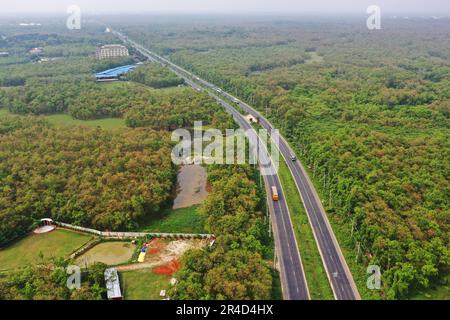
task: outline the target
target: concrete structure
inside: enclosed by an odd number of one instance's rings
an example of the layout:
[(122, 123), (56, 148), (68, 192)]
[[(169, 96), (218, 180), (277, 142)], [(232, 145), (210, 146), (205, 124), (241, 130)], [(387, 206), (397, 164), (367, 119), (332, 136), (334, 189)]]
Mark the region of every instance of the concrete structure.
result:
[(32, 232), (35, 234), (42, 234), (50, 232), (56, 229), (56, 226), (53, 220), (49, 218), (43, 218), (45, 219), (41, 219), (41, 226), (37, 228)]
[(129, 56), (129, 52), (126, 46), (120, 45), (105, 45), (98, 47), (96, 51), (96, 58), (99, 59), (105, 59), (119, 57), (124, 57)]
[(43, 53), (43, 48), (34, 48), (30, 50), (29, 53), (34, 55), (38, 55)]
[(104, 274), (105, 278), (107, 292), (107, 296), (109, 300), (122, 300), (123, 298), (121, 291), (120, 284), (119, 276), (116, 268), (109, 268), (107, 269), (106, 269)]

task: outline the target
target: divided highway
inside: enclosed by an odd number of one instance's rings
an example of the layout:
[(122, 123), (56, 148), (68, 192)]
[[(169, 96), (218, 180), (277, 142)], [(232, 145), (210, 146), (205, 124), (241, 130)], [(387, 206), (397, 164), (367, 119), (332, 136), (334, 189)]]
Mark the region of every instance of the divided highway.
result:
[[(273, 175), (269, 176), (263, 176), (268, 197), (269, 210), (271, 214), (271, 219), (274, 232), (275, 245), (279, 262), (283, 297), (286, 300), (309, 300), (310, 296), (304, 271), (287, 203), (282, 191), (282, 187), (278, 175)], [(113, 32), (117, 35), (125, 42), (131, 45), (140, 52), (151, 60), (163, 64), (169, 68), (179, 76), (183, 78), (187, 84), (197, 90), (203, 90), (204, 87), (211, 88), (215, 86), (204, 81), (185, 70), (175, 65), (169, 61), (155, 54), (118, 32)], [(230, 104), (218, 95), (208, 91), (209, 94), (231, 114), (243, 130), (251, 130), (254, 137), (258, 137), (256, 132), (253, 128), (239, 112)], [(264, 163), (272, 165), (267, 149), (259, 154), (261, 155), (260, 166)], [(279, 201), (272, 201), (271, 194), (271, 186), (276, 186), (279, 193)]]
[[(279, 147), (281, 153), (285, 159), (294, 179), (306, 210), (311, 227), (329, 280), (336, 300), (359, 300), (361, 299), (355, 283), (327, 217), (324, 209), (319, 197), (302, 164), (298, 161), (292, 161), (291, 158), (296, 155), (289, 146), (287, 142), (281, 136)], [(243, 109), (259, 119), (261, 125), (267, 130), (271, 130), (274, 127), (262, 115), (245, 103), (240, 102), (240, 105)]]

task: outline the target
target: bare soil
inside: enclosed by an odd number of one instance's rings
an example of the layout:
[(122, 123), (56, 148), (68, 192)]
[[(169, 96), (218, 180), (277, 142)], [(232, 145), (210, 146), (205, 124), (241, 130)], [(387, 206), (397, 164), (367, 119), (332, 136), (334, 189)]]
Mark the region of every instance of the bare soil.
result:
[(177, 209), (190, 207), (194, 205), (200, 204), (206, 199), (208, 195), (207, 186), (207, 172), (205, 168), (199, 165), (186, 165), (182, 166), (178, 175), (178, 182), (177, 195), (174, 201), (173, 209)]
[(191, 249), (204, 247), (209, 245), (209, 240), (199, 239), (179, 240), (169, 241), (171, 240), (154, 239), (149, 243), (149, 247), (146, 255), (145, 262), (117, 267), (117, 271), (124, 271), (137, 270), (167, 266), (173, 268), (175, 263), (177, 270), (179, 267), (179, 260), (185, 252)]

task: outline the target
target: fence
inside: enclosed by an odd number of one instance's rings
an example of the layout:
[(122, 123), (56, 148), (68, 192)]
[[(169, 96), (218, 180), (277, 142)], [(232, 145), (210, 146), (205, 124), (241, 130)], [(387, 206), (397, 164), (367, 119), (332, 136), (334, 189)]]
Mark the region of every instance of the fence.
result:
[(194, 238), (199, 237), (207, 239), (214, 238), (216, 237), (211, 234), (197, 234), (175, 233), (157, 233), (135, 232), (119, 232), (99, 231), (94, 229), (86, 228), (65, 223), (59, 222), (55, 222), (56, 225), (66, 228), (87, 233), (94, 234), (102, 237), (111, 238), (137, 238), (149, 236), (161, 238), (171, 238), (175, 237), (186, 238)]

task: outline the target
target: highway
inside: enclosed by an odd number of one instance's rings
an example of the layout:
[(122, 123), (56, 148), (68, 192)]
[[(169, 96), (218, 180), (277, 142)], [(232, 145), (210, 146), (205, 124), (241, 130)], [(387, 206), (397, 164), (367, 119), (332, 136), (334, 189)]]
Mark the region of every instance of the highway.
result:
[[(355, 283), (330, 224), (320, 199), (302, 164), (298, 161), (292, 161), (292, 155), (297, 158), (295, 154), (289, 146), (285, 139), (280, 137), (279, 149), (287, 164), (295, 181), (298, 190), (301, 196), (323, 262), (335, 299), (340, 300), (359, 300), (361, 299)], [(253, 108), (247, 104), (226, 93), (223, 93), (227, 98), (238, 102), (240, 107), (250, 114), (259, 119), (259, 123), (267, 130), (271, 130), (273, 128), (272, 124)]]
[[(310, 300), (310, 296), (306, 279), (292, 223), (288, 206), (283, 194), (282, 187), (278, 175), (263, 176), (267, 195), (267, 199), (274, 235), (275, 245), (279, 262), (280, 274), (283, 296), (284, 300)], [(185, 82), (196, 90), (201, 91), (206, 87), (210, 89), (215, 87), (204, 81), (185, 70), (175, 65), (169, 61), (155, 54), (118, 32), (114, 31), (123, 41), (131, 45), (151, 60), (159, 63), (169, 68), (179, 76), (183, 78)], [(216, 100), (226, 111), (232, 115), (235, 120), (243, 130), (251, 132), (253, 136), (259, 138), (255, 130), (237, 110), (229, 103), (218, 95), (208, 90), (208, 94)], [(260, 161), (259, 165), (268, 164), (272, 166), (267, 148), (260, 153)], [(271, 186), (276, 186), (279, 194), (279, 201), (272, 201), (271, 190)]]
[[(284, 138), (280, 135), (280, 142), (279, 146), (280, 152), (285, 160), (293, 177), (304, 206), (322, 259), (335, 299), (340, 300), (360, 300), (361, 298), (351, 273), (340, 248), (320, 199), (313, 185), (300, 161), (291, 161), (292, 155), (296, 156)], [(257, 111), (249, 105), (212, 84), (175, 65), (171, 62), (163, 58), (158, 56), (165, 63), (174, 67), (181, 72), (188, 75), (207, 88), (215, 90), (217, 94), (225, 98), (238, 104), (241, 109), (259, 119), (259, 123), (269, 132), (273, 129), (273, 125)]]

